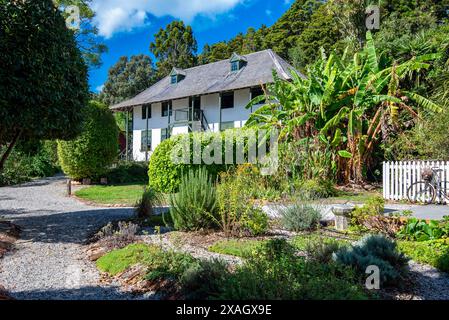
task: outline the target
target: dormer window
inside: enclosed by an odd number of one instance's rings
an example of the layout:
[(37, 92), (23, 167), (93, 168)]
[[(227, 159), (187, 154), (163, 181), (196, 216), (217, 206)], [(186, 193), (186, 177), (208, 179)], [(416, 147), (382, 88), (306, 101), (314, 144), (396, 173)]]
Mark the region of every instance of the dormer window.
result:
[(240, 69), (239, 62), (237, 61), (233, 61), (235, 62), (231, 62), (231, 71), (234, 72), (238, 71)]
[(183, 69), (173, 68), (172, 72), (170, 74), (170, 83), (173, 85), (178, 83), (185, 78), (186, 74)]
[(231, 66), (231, 72), (237, 72), (244, 67), (247, 62), (247, 59), (243, 56), (234, 53), (231, 58), (230, 60)]

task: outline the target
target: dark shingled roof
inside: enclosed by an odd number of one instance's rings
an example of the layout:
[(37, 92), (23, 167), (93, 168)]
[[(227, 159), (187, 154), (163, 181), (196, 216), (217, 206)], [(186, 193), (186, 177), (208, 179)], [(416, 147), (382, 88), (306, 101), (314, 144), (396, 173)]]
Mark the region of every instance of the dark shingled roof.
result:
[(114, 110), (121, 110), (136, 106), (196, 96), (252, 87), (274, 82), (272, 71), (275, 70), (280, 78), (287, 80), (291, 79), (290, 72), (293, 67), (271, 50), (266, 50), (242, 56), (246, 59), (245, 66), (237, 72), (231, 72), (229, 59), (182, 70), (185, 75), (184, 79), (176, 84), (171, 84), (169, 75), (133, 98), (110, 107)]

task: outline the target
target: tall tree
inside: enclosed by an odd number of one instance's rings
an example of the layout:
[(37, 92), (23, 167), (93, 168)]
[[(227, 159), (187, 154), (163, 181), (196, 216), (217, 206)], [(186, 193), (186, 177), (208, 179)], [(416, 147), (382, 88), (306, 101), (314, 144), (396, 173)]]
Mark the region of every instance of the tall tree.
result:
[(51, 0), (24, 0), (20, 1), (0, 0), (0, 152), (0, 172), (9, 155), (19, 139), (71, 139), (80, 133), (82, 125), (82, 111), (86, 104), (88, 99), (87, 68), (77, 45), (73, 32), (67, 29), (64, 19), (60, 11), (56, 9)]
[(160, 78), (167, 76), (173, 67), (184, 68), (188, 68), (194, 66), (196, 63), (197, 42), (194, 36), (191, 26), (187, 26), (181, 21), (174, 21), (167, 25), (165, 29), (161, 28), (155, 36), (154, 42), (150, 43), (150, 49), (157, 59), (157, 66), (159, 79)]
[(272, 49), (283, 57), (288, 57), (289, 50), (295, 46), (297, 39), (309, 22), (310, 22), (312, 14), (322, 5), (322, 0), (296, 0), (289, 9), (274, 25), (269, 28), (269, 32), (266, 34), (265, 41), (265, 46)]
[(119, 103), (134, 96), (148, 88), (155, 83), (156, 77), (156, 72), (154, 68), (152, 60), (149, 56), (141, 54), (141, 55), (132, 56), (129, 58), (125, 56), (121, 57), (117, 63), (109, 69), (108, 78), (100, 95), (100, 100), (107, 105), (111, 105)]
[[(83, 54), (83, 56), (87, 64), (92, 67), (98, 67), (102, 64), (101, 55), (107, 51), (107, 46), (99, 40), (98, 33), (98, 28), (93, 23), (93, 18), (95, 17), (95, 13), (91, 8), (90, 4), (93, 0), (53, 0), (55, 5), (62, 10), (72, 5), (79, 7), (80, 21), (79, 29), (74, 30), (77, 42)], [(63, 14), (67, 19), (68, 13), (64, 12)]]
[(327, 52), (329, 52), (337, 46), (340, 39), (342, 38), (333, 15), (330, 15), (325, 5), (323, 5), (312, 15), (310, 23), (305, 28), (299, 37), (298, 37), (296, 46), (289, 51), (290, 59), (295, 67), (299, 69), (303, 69), (308, 65), (316, 61), (320, 56), (320, 49), (322, 48)]

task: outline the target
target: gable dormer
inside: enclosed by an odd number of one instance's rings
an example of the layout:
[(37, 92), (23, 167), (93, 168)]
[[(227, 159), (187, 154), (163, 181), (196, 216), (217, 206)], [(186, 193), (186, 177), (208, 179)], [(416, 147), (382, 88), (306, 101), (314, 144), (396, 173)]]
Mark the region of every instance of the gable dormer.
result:
[(173, 85), (178, 83), (184, 79), (186, 75), (185, 71), (181, 69), (177, 68), (173, 68), (170, 74), (170, 84), (172, 84)]
[(236, 54), (238, 53), (233, 53), (230, 60), (231, 67), (231, 72), (237, 72), (243, 68), (246, 64), (247, 63), (247, 59), (243, 56)]

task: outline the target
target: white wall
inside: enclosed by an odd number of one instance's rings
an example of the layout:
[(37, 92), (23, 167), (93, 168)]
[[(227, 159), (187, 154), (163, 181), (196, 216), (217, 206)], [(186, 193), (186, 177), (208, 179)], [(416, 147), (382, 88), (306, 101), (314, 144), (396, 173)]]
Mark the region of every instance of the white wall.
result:
[[(235, 90), (234, 97), (234, 109), (222, 109), (222, 122), (229, 122), (233, 121), (236, 128), (243, 127), (251, 112), (245, 108), (250, 100), (250, 89)], [(201, 107), (209, 124), (210, 131), (218, 132), (219, 128), (220, 115), (219, 98), (219, 94), (201, 95)], [(161, 103), (152, 104), (152, 116), (148, 121), (148, 127), (152, 132), (152, 147), (150, 153), (158, 146), (161, 140), (161, 129), (168, 128), (168, 117), (161, 117)], [(134, 161), (145, 161), (145, 152), (141, 152), (141, 131), (146, 129), (146, 120), (142, 118), (141, 107), (134, 107), (133, 144), (133, 151)], [(189, 98), (172, 101), (173, 110), (189, 108)], [(175, 127), (172, 134), (188, 133), (188, 127)]]

